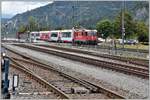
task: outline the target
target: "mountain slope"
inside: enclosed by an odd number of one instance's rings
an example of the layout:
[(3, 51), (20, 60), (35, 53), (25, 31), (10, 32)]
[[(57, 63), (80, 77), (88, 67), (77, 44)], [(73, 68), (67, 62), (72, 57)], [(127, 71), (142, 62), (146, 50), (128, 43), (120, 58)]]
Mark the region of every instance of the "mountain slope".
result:
[[(113, 20), (116, 15), (121, 11), (122, 3), (121, 1), (80, 1), (76, 2), (70, 1), (57, 1), (55, 2), (47, 5), (24, 13), (15, 15), (14, 17), (9, 20), (13, 23), (12, 26), (15, 26), (16, 30), (17, 30), (21, 23), (22, 24), (27, 25), (29, 16), (33, 16), (37, 21), (39, 24), (39, 26), (49, 25), (50, 29), (54, 29), (60, 27), (68, 28), (72, 28), (73, 24), (75, 25), (77, 24), (81, 24), (83, 27), (90, 28), (90, 27), (95, 28), (97, 21), (107, 18), (111, 20)], [(126, 9), (134, 16), (135, 16), (135, 20), (142, 20), (147, 21), (148, 17), (147, 8), (144, 7), (148, 4), (148, 2), (142, 1), (128, 1), (124, 4), (126, 5)], [(9, 30), (14, 31), (15, 33), (15, 29), (10, 28)], [(138, 5), (142, 3), (144, 5)]]

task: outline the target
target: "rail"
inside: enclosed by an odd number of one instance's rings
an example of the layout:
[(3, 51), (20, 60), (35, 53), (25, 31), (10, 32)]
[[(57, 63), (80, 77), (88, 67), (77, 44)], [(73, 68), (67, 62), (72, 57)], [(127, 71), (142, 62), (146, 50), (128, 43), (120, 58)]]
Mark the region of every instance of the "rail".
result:
[(94, 84), (85, 80), (78, 78), (73, 77), (69, 75), (55, 69), (54, 68), (53, 66), (49, 67), (51, 66), (47, 67), (49, 65), (47, 65), (43, 63), (41, 63), (31, 57), (25, 55), (11, 49), (11, 48), (4, 46), (6, 49), (11, 51), (24, 57), (26, 56), (26, 58), (27, 58), (34, 61), (40, 65), (40, 66), (48, 68), (52, 70), (54, 70), (60, 73), (62, 74), (60, 75), (64, 75), (63, 76), (78, 82), (83, 85), (84, 84), (86, 86), (90, 86), (91, 88), (91, 86), (95, 88), (96, 89), (97, 88), (99, 92), (103, 93), (108, 96), (112, 98), (126, 99), (125, 98), (125, 97), (116, 93), (117, 92), (112, 91), (100, 86)]
[(35, 46), (31, 45), (33, 46), (29, 45), (18, 45), (18, 46), (31, 49), (34, 50), (35, 50), (49, 54), (52, 54), (66, 58), (67, 58), (81, 62), (94, 65), (103, 67), (104, 68), (108, 68), (118, 71), (131, 74), (144, 78), (147, 78), (148, 80), (149, 76), (149, 70), (145, 68), (141, 68), (134, 66), (125, 65), (117, 63), (104, 61), (92, 58), (85, 57), (81, 56), (68, 53), (58, 51), (46, 49), (47, 48), (42, 48)]
[(46, 88), (51, 91), (55, 94), (56, 94), (58, 98), (65, 99), (69, 99), (69, 96), (68, 96), (64, 93), (56, 88), (52, 85), (43, 79), (39, 76), (34, 73), (30, 70), (26, 68), (22, 65), (18, 63), (13, 59), (9, 57), (8, 58), (12, 61), (11, 66), (16, 67), (16, 68), (21, 70), (25, 72), (27, 74), (33, 79), (37, 81), (37, 82), (41, 84)]

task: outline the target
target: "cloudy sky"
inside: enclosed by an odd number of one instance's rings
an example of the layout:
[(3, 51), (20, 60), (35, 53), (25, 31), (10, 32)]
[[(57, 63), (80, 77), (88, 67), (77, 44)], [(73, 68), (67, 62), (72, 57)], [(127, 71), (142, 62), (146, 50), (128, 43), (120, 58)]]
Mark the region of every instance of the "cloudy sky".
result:
[(19, 13), (22, 13), (27, 11), (28, 10), (34, 9), (39, 7), (42, 6), (46, 5), (50, 3), (52, 3), (52, 1), (49, 1), (51, 0), (41, 2), (42, 0), (41, 1), (33, 2), (26, 1), (28, 2), (22, 1), (2, 1), (1, 4), (2, 10), (1, 8), (2, 14), (2, 18), (10, 18), (15, 15)]

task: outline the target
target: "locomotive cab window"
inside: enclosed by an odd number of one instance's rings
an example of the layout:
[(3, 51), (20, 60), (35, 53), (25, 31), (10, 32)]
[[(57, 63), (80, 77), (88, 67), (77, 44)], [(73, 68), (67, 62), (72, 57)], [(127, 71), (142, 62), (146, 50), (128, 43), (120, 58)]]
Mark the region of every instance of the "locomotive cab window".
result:
[(87, 32), (86, 31), (84, 35), (87, 36)]
[(77, 32), (77, 36), (81, 36), (83, 34), (81, 32)]
[(91, 32), (92, 34), (92, 36), (96, 36), (96, 32)]
[(78, 36), (82, 36), (82, 33), (80, 32), (79, 31)]
[(96, 36), (96, 32), (88, 32), (88, 35), (91, 36)]
[(82, 36), (87, 36), (87, 32), (82, 32)]

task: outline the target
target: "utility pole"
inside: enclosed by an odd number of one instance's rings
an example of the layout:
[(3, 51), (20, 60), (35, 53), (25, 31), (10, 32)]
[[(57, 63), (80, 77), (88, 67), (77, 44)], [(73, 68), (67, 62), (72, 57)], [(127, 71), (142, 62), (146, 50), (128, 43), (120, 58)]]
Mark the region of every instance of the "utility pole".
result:
[(74, 16), (75, 18), (74, 14), (74, 10), (75, 6), (73, 4), (72, 9), (73, 11), (72, 22), (74, 28)]
[[(81, 4), (79, 4), (79, 0), (75, 0), (77, 1), (74, 1), (74, 3), (72, 7), (73, 15), (72, 16), (72, 20), (73, 26), (74, 28), (76, 24), (79, 24), (79, 27), (82, 27), (80, 22), (81, 20), (81, 11), (79, 10), (82, 10), (77, 8), (90, 8), (87, 6), (81, 6)], [(79, 15), (79, 20), (78, 18)]]
[(77, 1), (74, 1), (72, 8), (73, 12), (72, 21), (73, 19), (73, 27), (77, 27), (74, 25), (77, 24)]
[(5, 37), (7, 41), (7, 30), (8, 24), (5, 24), (5, 34), (4, 39)]
[(72, 18), (73, 22), (73, 27), (77, 27), (76, 26), (74, 26), (78, 24), (78, 20), (77, 17), (78, 19), (78, 14), (81, 12), (77, 10), (79, 9), (77, 8), (80, 8), (78, 1), (79, 0), (75, 0), (77, 1), (74, 1), (72, 8), (73, 12)]
[[(16, 33), (17, 33), (16, 25), (18, 21), (17, 19), (16, 19), (13, 26), (15, 34)], [(16, 37), (17, 37), (17, 36), (16, 35)]]
[[(30, 33), (32, 30), (31, 31), (30, 18), (31, 16), (30, 15), (29, 6), (27, 6), (27, 10), (28, 16), (27, 14), (28, 18), (27, 31), (27, 39), (28, 43), (30, 39)], [(24, 34), (24, 33), (23, 32), (23, 34)]]
[(122, 49), (124, 49), (124, 40), (125, 32), (124, 19), (125, 6), (125, 1), (126, 0), (122, 1), (122, 11), (121, 9), (122, 13)]
[(48, 16), (47, 14), (45, 19), (46, 23), (46, 29), (49, 30), (49, 25), (48, 20)]

